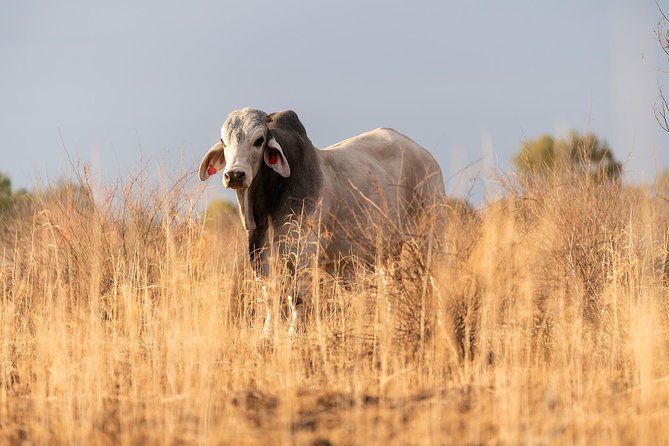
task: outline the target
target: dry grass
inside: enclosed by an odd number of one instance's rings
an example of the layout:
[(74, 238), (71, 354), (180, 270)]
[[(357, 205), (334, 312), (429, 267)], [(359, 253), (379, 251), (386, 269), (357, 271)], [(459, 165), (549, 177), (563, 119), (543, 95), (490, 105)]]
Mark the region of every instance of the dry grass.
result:
[(263, 305), (246, 260), (244, 234), (235, 216), (206, 223), (197, 217), (182, 181), (167, 191), (149, 191), (135, 179), (111, 189), (92, 188), (84, 177), (78, 187), (43, 193), (29, 208), (2, 222), (0, 237), (0, 443), (65, 444), (663, 444), (669, 443), (669, 307), (665, 266), (669, 204), (654, 195), (655, 190), (596, 183), (584, 177), (548, 182), (537, 181), (515, 188), (477, 214), (453, 209), (438, 254), (426, 260), (408, 248), (395, 266), (392, 283), (364, 270), (348, 288), (316, 275), (306, 332), (290, 340), (279, 326), (271, 346), (261, 340)]

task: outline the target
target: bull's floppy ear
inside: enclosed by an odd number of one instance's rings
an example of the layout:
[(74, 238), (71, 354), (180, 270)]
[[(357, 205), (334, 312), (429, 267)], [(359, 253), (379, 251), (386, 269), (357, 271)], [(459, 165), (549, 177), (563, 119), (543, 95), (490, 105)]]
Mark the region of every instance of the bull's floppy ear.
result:
[(207, 180), (210, 176), (223, 169), (225, 165), (224, 149), (225, 147), (222, 142), (218, 142), (209, 150), (203, 159), (199, 167), (199, 178), (203, 181)]
[(264, 162), (271, 168), (282, 176), (286, 178), (290, 177), (290, 167), (281, 146), (272, 135), (271, 133), (268, 133), (266, 146), (263, 155)]

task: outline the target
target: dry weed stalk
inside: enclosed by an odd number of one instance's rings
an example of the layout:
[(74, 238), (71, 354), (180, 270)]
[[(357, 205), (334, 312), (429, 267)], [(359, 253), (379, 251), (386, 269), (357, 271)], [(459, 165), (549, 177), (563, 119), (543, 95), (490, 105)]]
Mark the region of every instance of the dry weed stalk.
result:
[[(431, 221), (415, 228), (394, 262), (370, 268), (351, 259), (355, 277), (342, 283), (312, 269), (311, 303), (305, 333), (291, 340), (278, 328), (271, 347), (262, 341), (263, 297), (247, 263), (242, 229), (235, 219), (209, 221), (194, 211), (198, 192), (182, 177), (171, 187), (150, 191), (139, 175), (111, 187), (98, 186), (84, 174), (77, 183), (36, 194), (30, 207), (2, 220), (0, 236), (0, 442), (48, 444), (127, 444), (200, 443), (245, 444), (450, 443), (510, 444), (527, 443), (647, 444), (669, 442), (669, 430), (664, 422), (669, 396), (669, 306), (667, 302), (667, 234), (669, 206), (649, 188), (632, 188), (579, 173), (511, 184), (500, 199), (475, 212), (456, 202), (446, 204), (448, 219), (437, 231)], [(281, 273), (272, 291), (285, 297), (290, 282)], [(281, 319), (279, 302), (272, 310)], [(426, 235), (434, 229), (438, 240)]]

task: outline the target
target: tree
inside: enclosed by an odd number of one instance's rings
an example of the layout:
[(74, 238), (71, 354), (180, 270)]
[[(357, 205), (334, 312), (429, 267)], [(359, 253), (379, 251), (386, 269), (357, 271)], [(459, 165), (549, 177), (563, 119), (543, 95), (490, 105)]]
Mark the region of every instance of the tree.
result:
[(233, 203), (225, 199), (218, 199), (212, 201), (207, 208), (205, 214), (207, 218), (207, 226), (214, 228), (225, 228), (239, 224), (239, 212), (237, 206)]
[(549, 135), (543, 135), (535, 139), (523, 143), (519, 152), (512, 160), (518, 171), (527, 176), (544, 176), (548, 174), (581, 173), (592, 175), (596, 180), (616, 180), (620, 178), (622, 171), (622, 164), (615, 159), (607, 142), (590, 133), (582, 134), (572, 131), (567, 138), (555, 138)]
[(3, 213), (9, 210), (13, 203), (12, 193), (11, 188), (11, 181), (9, 177), (2, 173), (0, 173), (0, 213)]

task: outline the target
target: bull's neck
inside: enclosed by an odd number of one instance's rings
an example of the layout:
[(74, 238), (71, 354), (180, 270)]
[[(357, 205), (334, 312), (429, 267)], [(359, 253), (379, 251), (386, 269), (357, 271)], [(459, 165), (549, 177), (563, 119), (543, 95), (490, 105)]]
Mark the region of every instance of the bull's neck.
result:
[(307, 147), (299, 153), (286, 153), (291, 170), (291, 177), (285, 178), (263, 163), (249, 190), (250, 196), (247, 211), (252, 211), (256, 227), (265, 229), (271, 220), (277, 224), (283, 224), (285, 218), (294, 213), (299, 213), (302, 209), (306, 199), (314, 197), (322, 182), (322, 172), (315, 147)]

